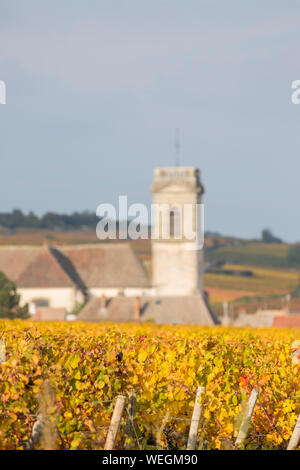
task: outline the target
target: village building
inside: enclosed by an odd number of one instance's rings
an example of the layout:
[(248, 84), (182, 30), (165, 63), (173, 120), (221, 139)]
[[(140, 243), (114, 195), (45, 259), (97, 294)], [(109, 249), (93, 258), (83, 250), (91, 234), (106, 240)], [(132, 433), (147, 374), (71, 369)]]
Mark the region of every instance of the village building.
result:
[(145, 269), (128, 243), (116, 243), (108, 244), (102, 243), (87, 245), (61, 246), (54, 247), (46, 245), (42, 246), (8, 246), (0, 247), (0, 268), (16, 285), (21, 298), (21, 304), (29, 304), (30, 310), (34, 314), (37, 307), (64, 308), (70, 312), (79, 304), (88, 302), (91, 298), (103, 295), (108, 297), (121, 296), (137, 296), (151, 293), (150, 283)]
[(263, 328), (270, 327), (293, 328), (300, 328), (300, 313), (291, 313), (286, 309), (276, 310), (268, 309), (265, 310), (259, 310), (255, 313), (249, 314), (245, 313), (241, 313), (237, 318), (231, 321), (229, 320), (227, 324), (231, 326), (242, 327), (248, 327)]
[[(155, 233), (159, 235), (151, 240), (152, 260), (152, 278), (150, 279), (147, 270), (134, 252), (129, 242), (115, 241), (111, 243), (102, 242), (86, 245), (55, 246), (14, 246), (0, 247), (0, 268), (16, 285), (21, 298), (21, 304), (28, 304), (34, 319), (64, 319), (80, 305), (84, 305), (76, 319), (84, 321), (151, 321), (159, 323), (213, 325), (221, 323), (210, 307), (207, 297), (203, 289), (203, 250), (196, 247), (196, 241), (185, 236), (177, 237), (174, 221), (179, 219), (181, 227), (185, 226), (184, 209), (187, 204), (192, 210), (191, 217), (193, 229), (196, 230), (196, 208), (200, 205), (204, 189), (201, 183), (199, 170), (193, 167), (155, 168), (152, 190), (154, 204), (158, 207), (164, 204), (171, 208), (167, 219), (156, 215), (153, 222)], [(162, 234), (170, 222), (170, 237), (164, 238)]]

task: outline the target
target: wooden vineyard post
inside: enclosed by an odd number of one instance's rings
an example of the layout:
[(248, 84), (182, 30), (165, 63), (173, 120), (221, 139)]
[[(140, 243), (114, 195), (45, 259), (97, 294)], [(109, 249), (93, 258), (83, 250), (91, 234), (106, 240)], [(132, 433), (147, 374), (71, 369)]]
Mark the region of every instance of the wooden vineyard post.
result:
[(133, 421), (135, 413), (136, 405), (136, 393), (132, 391), (129, 395), (128, 404), (128, 411), (126, 423), (125, 427), (125, 431), (123, 441), (123, 446), (125, 449), (129, 449), (129, 444), (125, 441), (133, 436), (134, 430), (133, 425)]
[(104, 450), (113, 450), (119, 429), (126, 401), (126, 397), (119, 395), (117, 398), (114, 409), (110, 424), (108, 431), (104, 448)]
[(195, 450), (196, 448), (197, 440), (199, 425), (200, 420), (202, 411), (202, 405), (199, 403), (200, 399), (202, 393), (205, 393), (205, 387), (200, 386), (197, 390), (196, 396), (190, 428), (189, 433), (187, 446), (187, 450)]
[(291, 437), (288, 445), (287, 450), (295, 450), (297, 447), (299, 443), (300, 439), (300, 415), (299, 415), (295, 426)]
[(40, 441), (42, 434), (43, 431), (44, 417), (42, 414), (39, 414), (35, 423), (34, 424), (32, 429), (32, 433), (26, 444), (25, 449), (26, 450), (32, 450), (36, 444)]
[(254, 409), (258, 396), (259, 392), (258, 389), (253, 389), (250, 395), (250, 396), (242, 421), (238, 434), (235, 444), (238, 447), (242, 445), (247, 437)]

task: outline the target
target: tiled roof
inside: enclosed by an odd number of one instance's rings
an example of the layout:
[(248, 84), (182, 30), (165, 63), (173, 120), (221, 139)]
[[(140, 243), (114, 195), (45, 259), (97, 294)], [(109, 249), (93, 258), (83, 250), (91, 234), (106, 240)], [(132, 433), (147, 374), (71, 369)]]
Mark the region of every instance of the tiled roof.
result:
[(4, 272), (9, 279), (15, 282), (17, 282), (19, 278), (22, 274), (25, 268), (39, 256), (41, 252), (41, 247), (32, 247), (28, 246), (24, 247), (10, 246), (0, 246), (0, 270)]
[(7, 277), (16, 283), (17, 287), (29, 288), (48, 287), (72, 287), (74, 284), (51, 253), (48, 246), (38, 247), (23, 246), (19, 247), (13, 246), (7, 247), (0, 247), (0, 271), (3, 271)]
[(218, 323), (217, 317), (212, 316), (201, 294), (192, 296), (158, 296), (142, 298), (142, 320), (153, 320), (157, 323), (163, 323), (196, 324), (206, 326), (211, 326)]
[(65, 254), (75, 268), (77, 273), (88, 288), (105, 287), (146, 287), (150, 286), (149, 279), (145, 269), (129, 244), (125, 243), (101, 243), (93, 245), (83, 245), (65, 246), (59, 247), (60, 251)]
[(145, 269), (133, 251), (129, 244), (124, 242), (112, 244), (108, 243), (89, 245), (61, 246), (56, 247), (46, 246), (39, 247), (27, 246), (12, 246), (0, 247), (0, 268), (19, 288), (60, 287), (70, 287), (75, 286), (85, 294), (89, 288), (114, 287), (122, 288), (131, 287), (148, 287), (150, 283)]
[(294, 328), (300, 328), (300, 314), (286, 314), (288, 315), (277, 316), (274, 318), (273, 325), (275, 327)]
[(92, 298), (81, 311), (78, 316), (78, 320), (83, 321), (90, 321), (94, 322), (107, 320), (116, 322), (129, 321), (135, 321), (135, 297), (128, 297), (122, 296), (118, 297), (110, 298), (105, 301), (105, 308), (102, 299), (97, 297)]
[[(209, 311), (203, 298), (200, 294), (193, 296), (143, 296), (140, 298), (141, 316), (141, 321), (153, 320), (157, 323), (165, 323), (172, 324), (176, 323), (184, 324), (213, 325), (219, 323), (219, 320)], [(85, 321), (136, 321), (136, 297), (131, 297), (120, 296), (106, 300), (106, 309), (103, 309), (103, 299), (97, 298), (91, 299), (79, 314), (78, 320)]]

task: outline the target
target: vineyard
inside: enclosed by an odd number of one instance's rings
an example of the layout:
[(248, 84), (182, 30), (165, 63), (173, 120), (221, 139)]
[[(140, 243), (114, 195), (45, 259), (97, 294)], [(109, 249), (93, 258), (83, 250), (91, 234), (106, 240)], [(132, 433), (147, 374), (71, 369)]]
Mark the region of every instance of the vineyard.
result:
[(185, 449), (198, 386), (205, 386), (205, 393), (201, 394), (202, 411), (197, 443), (197, 449), (233, 449), (245, 407), (253, 388), (260, 390), (248, 435), (243, 447), (247, 449), (286, 449), (300, 411), (300, 365), (292, 362), (291, 347), (293, 341), (300, 339), (300, 330), (274, 330), (233, 329), (222, 327), (160, 326), (149, 324), (133, 324), (35, 323), (19, 321), (1, 321), (0, 326), (0, 338), (6, 347), (6, 360), (0, 366), (0, 449), (26, 449), (35, 423), (41, 412), (48, 418), (41, 441), (33, 448), (82, 449), (103, 449), (117, 395), (129, 396), (134, 391), (137, 397), (132, 436), (125, 441), (126, 414), (122, 420), (115, 447), (138, 449)]
[(273, 295), (271, 294), (283, 295), (295, 289), (299, 283), (299, 274), (295, 271), (283, 270), (268, 268), (263, 268), (225, 264), (222, 268), (235, 270), (242, 269), (250, 269), (254, 277), (239, 277), (231, 275), (227, 275), (208, 273), (205, 274), (205, 282), (206, 288), (214, 287), (220, 289), (228, 289), (229, 293), (234, 286), (235, 291), (242, 290), (243, 292), (238, 296), (241, 297), (248, 291), (250, 295)]

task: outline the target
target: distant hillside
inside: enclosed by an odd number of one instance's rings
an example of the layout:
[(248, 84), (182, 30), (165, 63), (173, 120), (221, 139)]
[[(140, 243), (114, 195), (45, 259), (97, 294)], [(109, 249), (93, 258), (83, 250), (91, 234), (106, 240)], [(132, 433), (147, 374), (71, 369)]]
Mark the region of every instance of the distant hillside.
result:
[[(255, 306), (265, 302), (257, 299), (273, 298), (278, 297), (277, 304), (281, 305), (282, 300), (287, 294), (300, 292), (300, 245), (281, 243), (263, 243), (259, 241), (248, 240), (231, 237), (227, 237), (214, 233), (208, 233), (205, 237), (205, 247), (204, 251), (205, 263), (204, 285), (209, 294), (212, 305), (219, 311), (224, 301), (230, 302), (232, 306), (237, 302), (247, 309), (254, 310)], [(111, 240), (99, 242), (96, 236), (95, 226), (91, 228), (82, 228), (75, 230), (59, 230), (20, 228), (16, 229), (0, 229), (0, 245), (13, 244), (19, 244), (39, 245), (46, 242), (54, 245), (69, 244), (99, 243), (115, 243)], [(152, 271), (151, 258), (151, 240), (146, 240), (129, 241), (134, 250), (147, 269), (150, 276)]]
[[(206, 234), (204, 250), (205, 259), (207, 266), (222, 266), (222, 264), (230, 264), (242, 266), (272, 267), (277, 268), (287, 268), (296, 269), (300, 268), (300, 246), (283, 243), (263, 243), (259, 241), (248, 240), (213, 234)], [(0, 226), (0, 244), (28, 244), (39, 245), (46, 241), (53, 244), (99, 243), (96, 233), (96, 226), (99, 219), (95, 220), (91, 227), (82, 227), (75, 229), (68, 228), (69, 230), (45, 228), (28, 228), (24, 227), (12, 229), (6, 228)], [(151, 246), (150, 240), (137, 240), (131, 242), (135, 250), (145, 257), (150, 256)]]
[(281, 268), (293, 267), (288, 257), (288, 250), (290, 245), (282, 243), (280, 244), (273, 244), (257, 242), (237, 241), (233, 243), (229, 241), (225, 243), (207, 246), (205, 250), (205, 258), (207, 262), (212, 263), (223, 263), (221, 262), (232, 264)]

